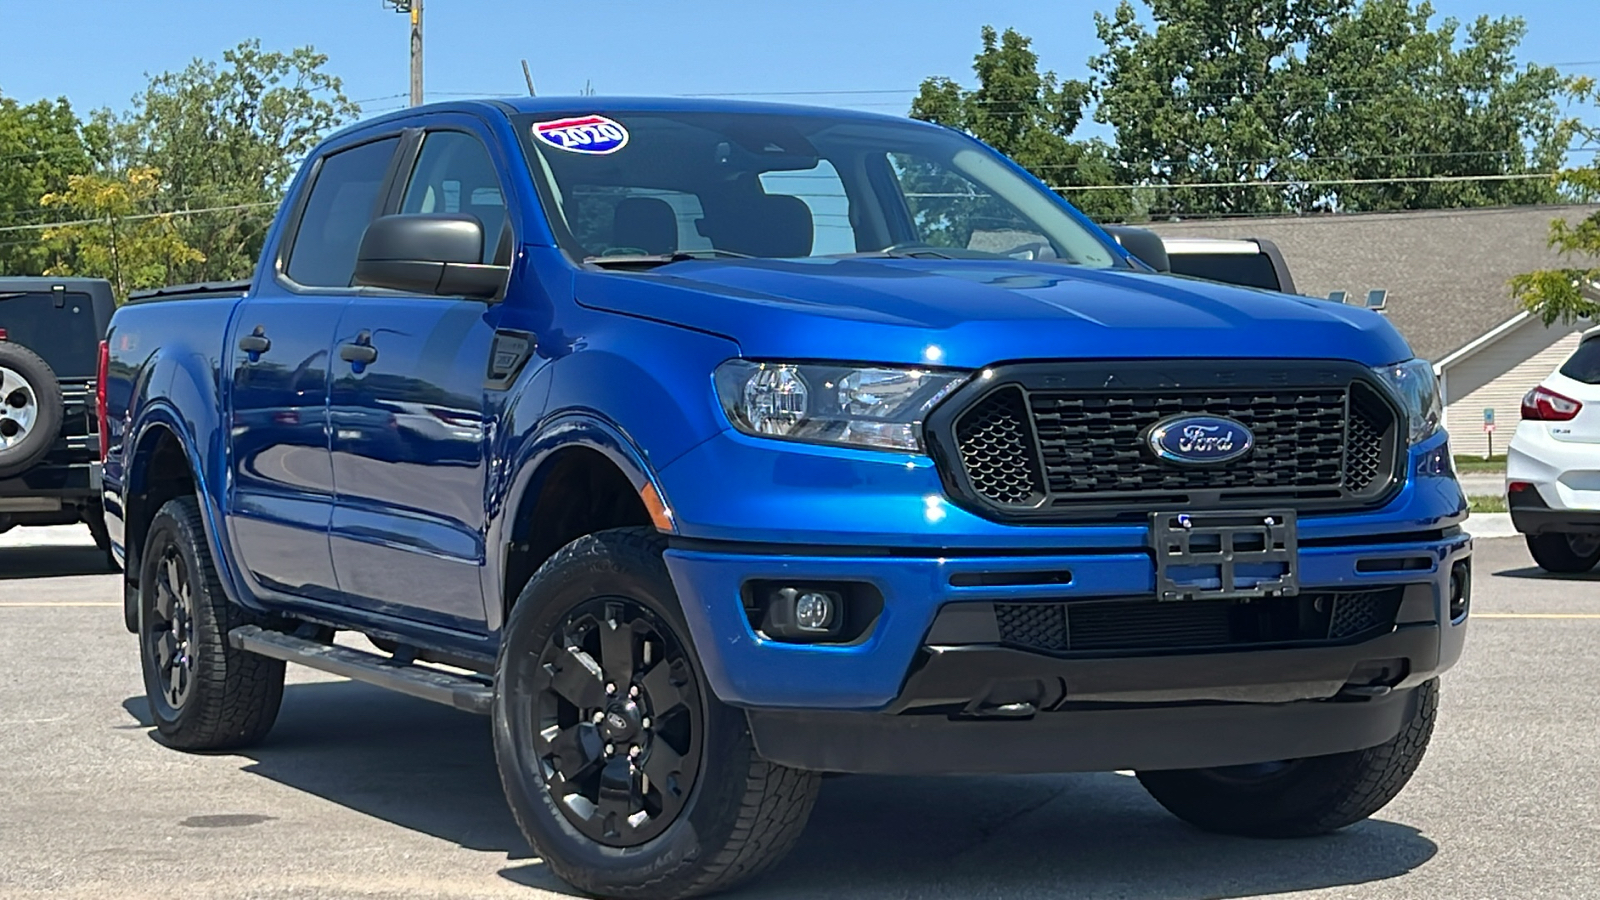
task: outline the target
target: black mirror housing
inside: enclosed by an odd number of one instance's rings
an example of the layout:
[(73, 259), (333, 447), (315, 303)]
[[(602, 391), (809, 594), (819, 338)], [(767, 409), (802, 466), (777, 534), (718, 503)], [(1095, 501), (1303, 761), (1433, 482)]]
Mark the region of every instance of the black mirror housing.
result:
[(475, 216), (451, 214), (407, 214), (380, 217), (368, 226), (359, 247), (354, 278), (354, 285), (428, 294), (491, 300), (501, 297), (509, 274), (509, 266), (482, 263), (485, 238), (482, 224)]
[(1101, 226), (1107, 232), (1133, 256), (1160, 272), (1171, 272), (1170, 262), (1164, 243), (1159, 235), (1147, 229), (1121, 225)]

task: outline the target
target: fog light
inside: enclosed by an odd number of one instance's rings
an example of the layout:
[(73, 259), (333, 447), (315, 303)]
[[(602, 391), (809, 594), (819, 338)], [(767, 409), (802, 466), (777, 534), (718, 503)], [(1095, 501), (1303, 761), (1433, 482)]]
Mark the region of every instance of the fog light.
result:
[(835, 606), (831, 597), (826, 594), (813, 591), (801, 594), (796, 601), (796, 623), (803, 631), (826, 631), (833, 621)]
[(1452, 622), (1460, 621), (1466, 614), (1470, 604), (1471, 582), (1470, 560), (1460, 560), (1451, 567), (1449, 606), (1449, 616)]
[(843, 595), (834, 591), (786, 586), (772, 590), (767, 599), (760, 629), (769, 638), (802, 642), (830, 640), (836, 638), (840, 632), (843, 619)]

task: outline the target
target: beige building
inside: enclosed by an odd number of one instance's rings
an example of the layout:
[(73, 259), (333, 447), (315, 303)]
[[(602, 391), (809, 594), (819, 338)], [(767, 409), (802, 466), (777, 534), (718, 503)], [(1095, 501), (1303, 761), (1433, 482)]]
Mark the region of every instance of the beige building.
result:
[(1508, 280), (1518, 273), (1564, 264), (1547, 245), (1549, 223), (1558, 216), (1574, 222), (1595, 212), (1600, 206), (1502, 208), (1159, 223), (1149, 226), (1165, 237), (1268, 238), (1280, 248), (1300, 293), (1323, 298), (1338, 290), (1363, 300), (1370, 290), (1387, 291), (1386, 313), (1419, 356), (1432, 360), (1440, 376), (1453, 448), (1458, 453), (1484, 455), (1492, 438), (1484, 429), (1485, 410), (1492, 410), (1496, 429), (1492, 436), (1494, 453), (1502, 454), (1519, 418), (1520, 398), (1560, 364), (1577, 344), (1580, 331), (1594, 323), (1549, 326), (1519, 309), (1509, 297)]

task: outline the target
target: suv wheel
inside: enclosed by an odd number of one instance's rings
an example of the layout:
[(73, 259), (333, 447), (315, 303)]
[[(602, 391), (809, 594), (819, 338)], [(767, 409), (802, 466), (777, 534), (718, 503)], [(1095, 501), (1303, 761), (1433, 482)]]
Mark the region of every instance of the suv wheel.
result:
[(137, 608), (142, 671), (151, 713), (161, 737), (172, 746), (187, 750), (215, 750), (251, 746), (265, 736), (275, 721), (282, 698), (285, 663), (230, 647), (226, 636), (232, 628), (261, 622), (258, 618), (230, 602), (224, 594), (207, 545), (199, 506), (193, 497), (171, 499), (154, 515), (141, 559)]
[(816, 797), (820, 776), (770, 763), (757, 756), (743, 713), (716, 700), (705, 680), (662, 557), (663, 541), (651, 529), (617, 529), (583, 537), (566, 546), (541, 567), (521, 593), (507, 623), (497, 671), (493, 731), (500, 774), (511, 808), (526, 837), (555, 874), (586, 892), (617, 898), (680, 898), (721, 890), (763, 871), (786, 854), (802, 831)]
[(1345, 753), (1263, 764), (1205, 769), (1137, 772), (1138, 778), (1155, 800), (1179, 818), (1206, 831), (1256, 837), (1303, 837), (1328, 833), (1366, 819), (1390, 802), (1410, 779), (1424, 755), (1432, 733), (1437, 707), (1437, 680), (1418, 686), (1414, 714), (1394, 739), (1373, 748)]
[(1589, 572), (1600, 560), (1600, 535), (1569, 533), (1544, 533), (1525, 536), (1530, 553), (1540, 567), (1552, 573), (1571, 574)]
[(35, 465), (53, 446), (62, 424), (63, 404), (58, 379), (44, 360), (27, 348), (0, 340), (0, 479), (20, 474)]

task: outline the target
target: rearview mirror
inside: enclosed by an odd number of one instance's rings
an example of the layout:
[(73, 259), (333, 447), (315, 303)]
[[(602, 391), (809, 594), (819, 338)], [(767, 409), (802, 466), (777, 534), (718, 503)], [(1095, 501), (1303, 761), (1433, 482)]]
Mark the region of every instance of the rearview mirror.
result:
[(353, 284), (357, 285), (426, 294), (492, 300), (500, 297), (506, 284), (510, 266), (483, 264), (485, 235), (482, 224), (475, 216), (443, 214), (386, 215), (369, 224), (358, 251)]

